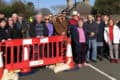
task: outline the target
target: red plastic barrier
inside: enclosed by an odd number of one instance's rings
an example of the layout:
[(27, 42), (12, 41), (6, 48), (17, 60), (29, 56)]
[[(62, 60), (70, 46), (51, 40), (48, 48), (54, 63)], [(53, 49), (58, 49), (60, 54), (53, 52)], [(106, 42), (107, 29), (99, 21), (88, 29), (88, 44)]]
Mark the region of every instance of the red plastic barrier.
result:
[(54, 37), (50, 37), (41, 39), (37, 38), (29, 39), (22, 39), (10, 40), (3, 42), (0, 43), (0, 51), (4, 52), (3, 53), (3, 57), (4, 67), (8, 69), (9, 70), (20, 70), (24, 72), (29, 72), (31, 67), (35, 67), (40, 66), (53, 64), (58, 63), (65, 62), (65, 55), (67, 54), (65, 54), (67, 46), (67, 37), (65, 36), (52, 36)]

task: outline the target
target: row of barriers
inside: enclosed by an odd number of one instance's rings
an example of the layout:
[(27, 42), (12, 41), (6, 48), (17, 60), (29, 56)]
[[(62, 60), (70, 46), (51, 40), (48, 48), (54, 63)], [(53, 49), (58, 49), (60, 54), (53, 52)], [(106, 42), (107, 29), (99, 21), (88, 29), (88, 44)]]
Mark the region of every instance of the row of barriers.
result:
[(54, 64), (59, 63), (64, 63), (70, 67), (68, 68), (73, 68), (74, 64), (72, 58), (72, 54), (71, 47), (70, 38), (69, 38), (65, 36), (54, 36), (52, 37), (48, 37), (41, 39), (37, 38), (27, 39), (23, 39), (9, 40), (0, 43), (0, 78), (2, 77), (4, 68), (5, 69), (9, 69), (7, 70), (10, 71), (20, 70), (20, 72), (24, 72), (25, 73), (31, 71), (32, 66), (33, 67), (37, 67), (41, 66)]

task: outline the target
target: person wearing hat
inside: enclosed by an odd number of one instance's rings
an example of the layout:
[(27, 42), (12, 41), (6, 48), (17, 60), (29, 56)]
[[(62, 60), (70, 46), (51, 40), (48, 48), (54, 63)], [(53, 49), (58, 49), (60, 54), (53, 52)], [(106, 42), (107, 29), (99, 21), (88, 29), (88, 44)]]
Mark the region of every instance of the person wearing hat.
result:
[(70, 35), (72, 43), (72, 53), (75, 53), (73, 55), (73, 59), (75, 63), (79, 63), (78, 62), (77, 56), (78, 58), (77, 54), (80, 52), (78, 50), (80, 49), (77, 47), (81, 47), (79, 45), (79, 40), (77, 36), (79, 36), (78, 33), (78, 32), (77, 28), (79, 19), (78, 14), (78, 12), (77, 11), (73, 11), (72, 13), (72, 17), (69, 21), (69, 25)]
[(78, 12), (77, 11), (73, 11), (72, 13), (72, 17), (69, 21), (69, 24), (72, 25), (77, 25), (78, 20), (80, 19), (78, 15)]

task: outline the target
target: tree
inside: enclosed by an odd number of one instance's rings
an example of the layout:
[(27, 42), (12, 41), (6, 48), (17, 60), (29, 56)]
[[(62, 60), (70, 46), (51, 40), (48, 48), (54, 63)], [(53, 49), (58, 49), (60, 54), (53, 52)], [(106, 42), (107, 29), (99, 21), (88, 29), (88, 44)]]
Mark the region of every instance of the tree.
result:
[(57, 14), (64, 10), (66, 7), (65, 5), (55, 5), (57, 6), (52, 6), (51, 8), (54, 14)]
[(106, 14), (110, 15), (111, 14), (120, 14), (120, 9), (119, 11), (120, 7), (120, 0), (96, 0), (93, 10), (94, 11), (98, 12), (96, 13)]
[(40, 9), (40, 10), (44, 17), (45, 16), (52, 14), (53, 13), (49, 10), (51, 9), (45, 8), (44, 8)]
[(27, 4), (24, 3), (20, 0), (11, 0), (14, 2), (10, 4), (5, 4), (5, 3), (1, 1), (3, 0), (0, 0), (2, 3), (2, 5), (0, 5), (0, 11), (4, 13), (6, 13), (4, 14), (8, 17), (11, 16), (12, 13), (24, 14), (24, 16), (28, 18), (28, 17), (33, 16), (35, 9), (34, 11), (34, 6), (32, 2), (28, 2)]
[(28, 2), (26, 5), (26, 10), (25, 15), (26, 13), (25, 17), (29, 17), (33, 15), (35, 10), (34, 11), (35, 7), (34, 9), (34, 4), (32, 2)]
[(17, 1), (12, 4), (12, 9), (13, 9), (15, 13), (21, 13), (25, 14), (25, 9), (26, 11), (25, 6), (25, 4), (23, 2), (19, 1), (17, 3)]

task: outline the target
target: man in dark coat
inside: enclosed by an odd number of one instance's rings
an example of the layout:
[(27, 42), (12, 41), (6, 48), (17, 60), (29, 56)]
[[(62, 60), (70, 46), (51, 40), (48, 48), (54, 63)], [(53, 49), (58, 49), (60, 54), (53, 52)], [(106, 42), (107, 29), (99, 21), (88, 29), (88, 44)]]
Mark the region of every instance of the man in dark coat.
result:
[(30, 37), (35, 37), (42, 38), (48, 36), (48, 30), (46, 26), (45, 27), (45, 23), (42, 22), (42, 15), (43, 14), (39, 13), (35, 16), (35, 22), (30, 25), (29, 33)]
[(88, 46), (87, 58), (87, 62), (89, 62), (90, 58), (90, 52), (92, 47), (92, 61), (95, 62), (97, 61), (97, 40), (96, 42), (97, 38), (98, 26), (98, 25), (94, 20), (93, 16), (92, 15), (88, 15), (88, 20), (84, 25), (85, 28), (87, 33), (88, 39), (89, 42), (87, 43), (89, 43)]
[(22, 14), (18, 16), (18, 25), (20, 28), (20, 32), (21, 30), (22, 36), (23, 38), (27, 38), (28, 36), (28, 25), (26, 20), (24, 19)]
[(99, 14), (96, 18), (96, 23), (98, 24), (98, 28), (97, 39), (97, 47), (98, 57), (100, 60), (101, 62), (103, 59), (103, 48), (104, 44), (103, 46), (104, 40), (104, 26), (105, 28), (104, 24), (105, 25), (103, 21), (102, 22), (102, 18)]
[(22, 28), (18, 21), (18, 16), (15, 12), (14, 14), (13, 12), (12, 17), (14, 24), (14, 25), (16, 32), (16, 36), (17, 34), (16, 38), (18, 39), (22, 38)]
[[(108, 57), (109, 55), (109, 49), (108, 44), (106, 44), (105, 40), (104, 42), (104, 51), (103, 49), (104, 53), (104, 57), (108, 59), (110, 58)], [(104, 27), (108, 27), (108, 23), (110, 18), (108, 15), (104, 15), (103, 19), (104, 29), (106, 28)]]

